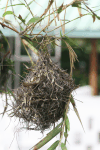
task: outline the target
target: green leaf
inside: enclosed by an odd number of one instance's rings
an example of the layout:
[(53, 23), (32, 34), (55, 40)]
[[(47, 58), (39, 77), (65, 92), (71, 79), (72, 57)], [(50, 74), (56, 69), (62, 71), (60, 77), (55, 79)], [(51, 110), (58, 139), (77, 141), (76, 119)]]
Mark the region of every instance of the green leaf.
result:
[(61, 146), (62, 150), (67, 150), (66, 145), (63, 143), (61, 143)]
[(27, 24), (35, 23), (36, 22), (40, 20), (42, 18), (38, 17), (33, 17), (35, 18), (31, 18), (28, 22)]
[(59, 8), (57, 11), (57, 13), (61, 13), (62, 9), (63, 8)]
[(67, 115), (65, 122), (65, 128), (69, 129), (67, 130), (70, 131), (70, 123)]
[(63, 10), (62, 11), (63, 4), (58, 8), (57, 12), (58, 14), (62, 12)]
[(32, 147), (33, 148), (39, 149), (52, 139), (59, 133), (62, 131), (61, 125), (64, 123), (62, 121), (61, 123), (57, 125), (54, 129), (47, 134), (47, 136), (42, 139), (42, 140)]
[(18, 18), (25, 24), (25, 18), (24, 20), (20, 14), (19, 14)]
[(3, 15), (3, 17), (7, 15), (13, 14), (13, 12), (11, 11), (6, 11)]
[(69, 137), (68, 136), (67, 132), (64, 132), (64, 133), (65, 138)]
[(0, 29), (0, 35), (3, 39), (4, 40), (5, 40), (9, 47), (9, 43), (8, 40), (4, 35)]
[(72, 6), (73, 7), (80, 7), (78, 6), (82, 3), (77, 1), (73, 3)]
[(73, 106), (75, 106), (75, 102), (72, 96), (71, 95), (71, 99), (70, 100)]
[(58, 140), (52, 144), (47, 150), (55, 150), (55, 149), (58, 145), (59, 144), (59, 140)]
[(75, 112), (81, 124), (84, 131), (85, 132), (82, 122), (77, 109), (76, 106), (75, 102), (72, 96), (71, 97), (70, 101), (73, 106)]
[(62, 38), (62, 33), (60, 29), (60, 35)]
[(100, 17), (98, 16), (96, 16), (99, 21), (100, 19)]

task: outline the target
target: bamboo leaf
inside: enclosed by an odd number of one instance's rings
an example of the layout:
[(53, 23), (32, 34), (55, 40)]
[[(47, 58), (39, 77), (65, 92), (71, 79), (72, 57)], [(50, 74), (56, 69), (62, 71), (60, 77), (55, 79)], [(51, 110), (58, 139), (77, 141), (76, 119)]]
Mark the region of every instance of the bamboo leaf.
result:
[(67, 115), (65, 122), (65, 125), (68, 130), (69, 132), (70, 130), (70, 123)]
[(62, 150), (67, 150), (66, 145), (63, 143), (61, 143), (61, 146)]
[(64, 133), (65, 138), (69, 137), (68, 136), (67, 132), (64, 132)]
[(31, 18), (28, 22), (27, 24), (35, 23), (36, 22), (40, 20), (42, 18), (38, 17), (33, 17), (35, 18)]
[(98, 16), (96, 16), (99, 21), (100, 19), (100, 17)]
[(60, 35), (62, 38), (62, 33), (60, 29)]
[(57, 12), (58, 14), (62, 12), (63, 3), (57, 10)]
[(71, 46), (68, 44), (70, 43), (68, 43), (64, 40), (67, 47), (69, 51), (70, 61), (70, 66), (71, 70), (70, 75), (72, 75), (72, 71), (74, 67), (74, 63), (77, 59), (78, 62), (77, 56), (75, 52)]
[(8, 40), (4, 35), (0, 29), (0, 35), (3, 39), (4, 40), (5, 40), (10, 50), (10, 46)]
[(58, 140), (52, 144), (47, 150), (55, 150), (55, 149), (58, 145), (59, 144), (59, 140)]
[(72, 5), (72, 7), (79, 7), (79, 4), (82, 2), (75, 1)]
[(72, 96), (70, 100), (70, 101), (73, 106), (75, 112), (81, 124), (84, 131), (85, 132), (82, 122), (77, 109), (76, 106), (75, 102)]
[(74, 110), (81, 124), (84, 131), (85, 132), (82, 122), (77, 109), (78, 108), (74, 107)]
[(10, 15), (14, 13), (11, 11), (6, 11), (3, 15), (3, 17), (7, 15)]
[(18, 18), (25, 24), (25, 18), (24, 20), (20, 14), (19, 14)]

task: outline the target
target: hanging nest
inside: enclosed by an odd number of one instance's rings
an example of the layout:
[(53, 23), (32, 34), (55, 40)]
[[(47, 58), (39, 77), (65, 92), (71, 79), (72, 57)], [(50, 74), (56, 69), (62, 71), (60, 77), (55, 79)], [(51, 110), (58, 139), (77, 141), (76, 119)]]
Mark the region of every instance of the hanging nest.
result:
[(39, 60), (36, 64), (34, 68), (30, 68), (28, 73), (22, 83), (20, 87), (16, 89), (14, 93), (13, 112), (13, 116), (15, 116), (23, 120), (27, 127), (27, 129), (31, 129), (44, 131), (44, 130), (48, 128), (61, 118), (63, 116), (65, 109), (65, 107), (68, 101), (70, 93), (75, 89), (76, 89), (76, 85), (75, 85), (73, 80), (69, 75), (68, 73), (61, 69), (55, 64), (51, 61), (50, 56), (47, 52), (46, 54), (40, 56)]

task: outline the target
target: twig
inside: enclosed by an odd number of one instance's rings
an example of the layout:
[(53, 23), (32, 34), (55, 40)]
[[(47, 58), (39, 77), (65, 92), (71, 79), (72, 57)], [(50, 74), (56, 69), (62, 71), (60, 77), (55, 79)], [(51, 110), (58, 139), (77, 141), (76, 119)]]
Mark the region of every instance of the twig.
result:
[[(63, 24), (57, 27), (56, 28), (49, 31), (47, 31), (47, 33), (51, 32), (57, 29), (70, 22), (80, 18), (81, 17), (78, 17), (74, 19), (67, 22), (68, 23), (63, 23)], [(83, 14), (82, 17), (90, 14), (90, 13), (86, 14)]]
[[(9, 0), (7, 0), (5, 11), (6, 13), (8, 2)], [(5, 15), (3, 18), (3, 23), (5, 19)]]
[(6, 27), (14, 31), (19, 34), (19, 32), (15, 29), (12, 28), (7, 25), (5, 25), (5, 24), (0, 22), (0, 23), (4, 29), (4, 27)]
[(95, 13), (84, 3), (85, 6), (91, 11), (94, 16), (96, 16), (100, 21), (100, 17)]
[(42, 16), (46, 14), (50, 8), (54, 1), (55, 0), (50, 0), (48, 5), (46, 9), (42, 15), (39, 17), (42, 18)]
[(29, 6), (26, 1), (27, 0), (24, 0), (27, 6), (27, 7), (29, 10), (32, 16), (33, 18), (34, 16)]
[[(50, 8), (53, 2), (53, 0), (51, 0), (47, 8), (44, 13), (40, 16), (41, 19), (34, 24), (35, 25), (31, 24), (28, 28), (27, 26), (26, 28), (22, 33), (24, 34), (30, 30), (30, 29), (35, 27), (37, 24), (38, 23), (42, 21), (45, 17), (43, 18), (42, 19), (43, 15), (45, 15), (47, 13), (48, 9), (49, 8)], [(50, 21), (49, 24), (44, 27), (39, 33), (39, 34), (49, 26), (50, 26), (50, 24), (54, 21), (52, 20), (56, 20), (54, 19), (57, 18), (58, 14), (58, 12), (56, 16), (56, 17)], [(66, 5), (63, 5), (62, 7), (62, 11), (74, 3), (76, 0), (73, 0), (72, 2)], [(54, 11), (50, 14), (48, 15), (51, 15), (59, 10), (59, 7), (54, 13)], [(48, 16), (47, 14), (46, 18)], [(60, 14), (60, 13), (59, 12), (59, 14)]]

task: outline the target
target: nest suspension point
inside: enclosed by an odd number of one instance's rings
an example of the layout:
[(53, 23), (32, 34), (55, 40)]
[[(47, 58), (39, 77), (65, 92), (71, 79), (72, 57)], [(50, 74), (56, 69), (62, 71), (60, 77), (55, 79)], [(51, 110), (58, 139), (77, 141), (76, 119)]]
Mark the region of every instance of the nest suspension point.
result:
[(23, 120), (23, 121), (26, 125), (28, 129), (40, 130), (43, 131), (48, 128), (57, 121), (61, 118), (62, 118), (64, 113), (65, 107), (68, 101), (70, 93), (75, 89), (76, 89), (76, 85), (75, 85), (73, 80), (69, 75), (68, 73), (61, 69), (54, 63), (52, 61), (49, 54), (45, 52), (45, 54), (40, 56), (39, 60), (36, 64), (34, 68), (30, 68), (29, 72), (24, 79), (20, 87), (15, 90), (14, 95), (13, 112), (13, 116), (15, 116)]

